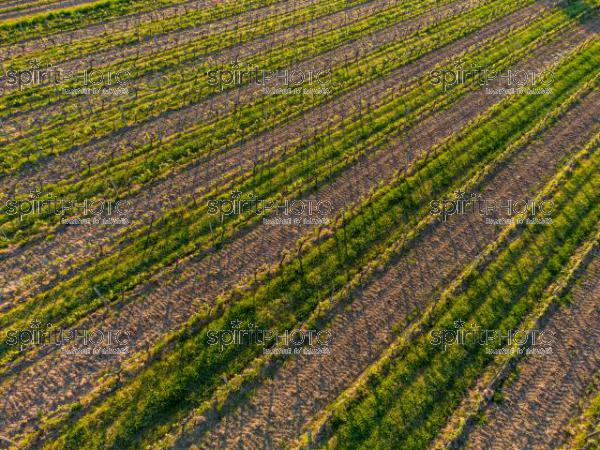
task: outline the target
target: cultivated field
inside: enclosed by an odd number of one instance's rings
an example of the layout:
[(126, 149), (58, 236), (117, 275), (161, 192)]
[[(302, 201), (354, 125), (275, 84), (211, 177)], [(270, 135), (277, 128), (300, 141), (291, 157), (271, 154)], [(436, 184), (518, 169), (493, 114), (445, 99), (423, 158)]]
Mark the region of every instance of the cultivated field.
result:
[(600, 0), (0, 0), (0, 449), (56, 449), (600, 449)]

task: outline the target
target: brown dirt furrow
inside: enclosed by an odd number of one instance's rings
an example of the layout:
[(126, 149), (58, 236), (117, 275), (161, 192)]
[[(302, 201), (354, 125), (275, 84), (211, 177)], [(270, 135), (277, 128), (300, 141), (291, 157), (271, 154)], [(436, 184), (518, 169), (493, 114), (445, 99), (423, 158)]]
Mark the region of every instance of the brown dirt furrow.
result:
[[(373, 81), (334, 100), (312, 109), (301, 117), (254, 138), (239, 146), (214, 156), (209, 160), (192, 165), (166, 179), (145, 187), (135, 195), (128, 198), (132, 210), (137, 211), (132, 218), (136, 227), (149, 218), (143, 216), (144, 212), (159, 214), (164, 210), (190, 200), (193, 193), (199, 194), (224, 182), (224, 175), (234, 170), (238, 173), (248, 170), (254, 161), (265, 157), (270, 149), (287, 144), (291, 136), (306, 140), (310, 140), (315, 131), (321, 131), (338, 121), (340, 116), (347, 116), (349, 112), (356, 110), (357, 98), (369, 98), (373, 106), (387, 100), (391, 88), (396, 92), (406, 89), (410, 81), (441, 62), (451, 60), (453, 56), (494, 36), (503, 35), (509, 32), (505, 21), (501, 20), (481, 32), (424, 56), (420, 60), (403, 67), (386, 78)], [(75, 268), (83, 259), (92, 258), (100, 251), (98, 246), (109, 247), (115, 236), (124, 231), (114, 227), (89, 227), (83, 231), (77, 227), (67, 227), (57, 230), (57, 238), (25, 247), (8, 254), (0, 262), (0, 291), (6, 299), (4, 303), (0, 298), (0, 304), (4, 309), (9, 306), (6, 301), (17, 302), (55, 284), (58, 271)], [(23, 280), (23, 275), (32, 275), (40, 278), (40, 282), (30, 284), (25, 291), (18, 280)], [(517, 14), (511, 17), (514, 21), (522, 20), (530, 15)], [(482, 96), (488, 105), (500, 99), (487, 96)], [(459, 126), (461, 122), (454, 118), (448, 125)], [(474, 110), (461, 107), (457, 112)], [(113, 250), (104, 247), (105, 254)], [(584, 33), (579, 29), (576, 34)], [(63, 255), (70, 255), (66, 260)]]
[[(27, 8), (14, 11), (0, 12), (0, 20), (12, 19), (23, 16), (67, 8), (68, 8), (93, 2), (95, 0), (62, 0), (60, 1), (50, 2), (43, 4), (34, 5)], [(11, 2), (8, 4), (4, 4), (0, 5), (0, 8), (4, 9), (28, 2), (28, 0), (21, 2)]]
[[(360, 375), (393, 340), (392, 325), (407, 320), (412, 314), (425, 308), (432, 297), (490, 242), (499, 235), (501, 228), (485, 224), (479, 215), (452, 216), (446, 223), (436, 222), (423, 233), (389, 271), (366, 287), (353, 301), (352, 305), (333, 319), (331, 330), (330, 355), (297, 355), (282, 367), (273, 378), (259, 387), (249, 401), (226, 415), (220, 423), (205, 436), (205, 443), (212, 449), (215, 442), (219, 443), (217, 448), (241, 448), (245, 449), (278, 448), (297, 436), (305, 424), (318, 412), (332, 401)], [(583, 144), (595, 120), (588, 109), (599, 106), (600, 96), (596, 93), (590, 95), (545, 135), (543, 139), (528, 146), (503, 167), (479, 190), (486, 199), (529, 198), (529, 193), (542, 187), (553, 175), (561, 158), (575, 150), (574, 145)], [(199, 436), (193, 431), (180, 440), (181, 447), (197, 441)]]
[[(106, 311), (99, 311), (90, 317), (86, 325), (108, 329), (128, 329), (136, 336), (132, 345), (135, 351), (147, 348), (166, 332), (179, 326), (201, 305), (213, 302), (216, 297), (262, 265), (276, 263), (281, 252), (308, 230), (292, 226), (259, 226), (244, 232), (211, 259), (190, 258), (182, 263), (172, 280), (158, 279), (138, 288), (132, 297), (137, 300), (123, 305), (109, 317), (104, 316)], [(0, 397), (11, 399), (19, 408), (6, 404), (2, 408), (0, 417), (6, 417), (4, 426), (16, 433), (24, 429), (24, 421), (36, 422), (32, 412), (39, 408), (49, 411), (57, 406), (74, 400), (91, 388), (99, 373), (116, 368), (120, 363), (118, 358), (110, 359), (88, 358), (85, 367), (81, 369), (79, 359), (74, 357), (67, 358), (55, 352), (0, 385)], [(445, 111), (423, 122), (408, 133), (410, 138), (396, 143), (386, 150), (369, 155), (367, 160), (354, 166), (317, 194), (318, 199), (331, 201), (335, 210), (355, 201), (379, 181), (392, 175), (395, 169), (402, 166), (412, 151), (416, 158), (451, 130), (450, 123), (463, 124), (476, 115), (488, 100), (482, 92), (478, 91), (451, 110)], [(569, 117), (573, 123), (563, 132), (575, 137), (569, 141), (576, 143), (583, 139), (594, 102), (598, 97), (594, 96), (583, 104), (584, 125), (580, 125), (572, 113)], [(534, 59), (523, 64), (549, 64), (562, 42), (572, 45), (584, 38), (584, 34), (541, 49), (538, 61)], [(77, 380), (76, 388), (66, 389), (70, 381)], [(48, 373), (47, 368), (54, 368), (58, 376), (54, 377)], [(23, 385), (29, 386), (28, 390), (18, 389)], [(443, 245), (446, 240), (442, 237), (438, 245)], [(541, 149), (542, 159), (548, 151)], [(444, 226), (441, 232), (450, 233)], [(410, 148), (411, 142), (419, 147)], [(540, 171), (547, 169), (544, 164)]]
[[(10, 192), (30, 183), (41, 184), (52, 183), (68, 178), (79, 181), (90, 163), (93, 168), (96, 164), (107, 162), (151, 141), (156, 142), (159, 135), (166, 139), (172, 134), (183, 131), (199, 123), (208, 124), (228, 114), (236, 107), (255, 101), (264, 96), (262, 86), (247, 85), (240, 88), (230, 89), (194, 104), (188, 105), (176, 110), (169, 110), (145, 122), (119, 129), (100, 138), (94, 139), (84, 145), (76, 146), (62, 153), (41, 158), (37, 163), (24, 167), (12, 174), (6, 174), (0, 178), (0, 192)], [(287, 69), (327, 70), (333, 65), (360, 58), (384, 44), (399, 40), (428, 25), (472, 6), (482, 0), (469, 0), (465, 3), (457, 2), (368, 35), (308, 59), (291, 64)], [(265, 42), (259, 40), (230, 48), (209, 56), (205, 63), (218, 67), (237, 59), (241, 61), (265, 49), (273, 47), (278, 39), (293, 40), (306, 32), (306, 28), (298, 27), (285, 37), (274, 35)], [(558, 0), (548, 0), (521, 10), (522, 18), (539, 13)], [(5, 130), (10, 130), (13, 125), (22, 130), (28, 130), (28, 117), (19, 117), (17, 122), (7, 117)], [(41, 117), (47, 117), (48, 112), (62, 115), (60, 104), (46, 108)], [(327, 27), (326, 18), (309, 25), (309, 31)], [(34, 113), (30, 119), (38, 121), (41, 116)], [(81, 110), (87, 109), (84, 97)], [(141, 94), (147, 93), (142, 89)]]
[(585, 271), (580, 281), (573, 290), (572, 303), (561, 307), (551, 313), (542, 329), (553, 337), (549, 345), (552, 349), (552, 355), (529, 355), (517, 365), (517, 378), (502, 390), (503, 400), (499, 403), (493, 403), (486, 410), (487, 422), (470, 433), (466, 447), (470, 449), (513, 449), (550, 450), (557, 449), (567, 437), (563, 431), (570, 418), (578, 413), (578, 400), (583, 396), (594, 375), (600, 368), (600, 284), (600, 256), (597, 251), (594, 259)]
[[(35, 3), (35, 1), (29, 0), (12, 0), (8, 1), (0, 2), (0, 9), (4, 9), (8, 8), (22, 5), (30, 3)], [(57, 0), (55, 0), (56, 3)]]
[[(200, 24), (194, 27), (157, 34), (141, 42), (88, 54), (82, 57), (78, 56), (73, 59), (73, 55), (67, 56), (69, 60), (61, 63), (54, 62), (53, 67), (75, 72), (83, 70), (91, 65), (97, 69), (128, 57), (164, 54), (170, 49), (204, 39), (208, 36), (219, 35), (247, 25), (256, 24), (274, 14), (282, 14), (294, 11), (311, 4), (316, 0), (295, 0), (283, 3), (279, 3), (241, 13), (235, 16), (211, 22)], [(362, 17), (373, 14), (389, 5), (390, 1), (380, 0), (374, 0), (367, 3), (303, 23), (298, 25), (240, 45), (230, 41), (229, 52), (239, 51), (250, 55), (250, 47), (254, 54), (289, 41), (291, 35), (309, 34), (318, 30), (331, 29), (341, 25), (351, 23)], [(43, 114), (44, 120), (59, 115), (60, 111), (58, 107), (64, 104), (65, 100), (54, 102), (50, 109), (47, 104), (42, 108), (34, 108), (26, 114), (38, 113)], [(203, 60), (204, 64), (214, 59), (215, 55), (208, 55)], [(5, 86), (4, 95), (16, 89)], [(194, 61), (184, 66), (189, 69), (189, 65), (199, 63)]]
[(181, 4), (117, 17), (107, 21), (91, 24), (75, 30), (36, 37), (26, 39), (17, 43), (8, 45), (0, 48), (0, 51), (4, 58), (10, 58), (14, 56), (24, 55), (34, 50), (47, 48), (62, 42), (71, 42), (75, 40), (96, 36), (105, 32), (111, 32), (124, 31), (146, 23), (183, 14), (186, 10), (195, 9), (199, 9), (214, 5), (214, 1), (210, 0), (191, 0)]
[[(203, 66), (216, 67), (228, 64), (235, 60), (241, 61), (266, 51), (278, 45), (285, 44), (307, 35), (335, 29), (358, 20), (369, 14), (386, 6), (385, 0), (374, 1), (332, 14), (328, 15), (273, 33), (240, 44), (232, 42), (230, 46), (215, 52), (203, 54), (200, 47), (196, 48), (196, 57), (181, 64), (174, 75), (172, 70), (169, 77), (178, 80), (178, 72), (185, 72), (188, 79), (194, 74), (204, 75)], [(15, 139), (24, 139), (34, 134), (28, 129), (28, 125), (59, 120), (59, 124), (64, 122), (64, 109), (80, 103), (97, 107), (101, 99), (91, 99), (80, 96), (61, 98), (41, 108), (32, 108), (26, 111), (13, 111), (5, 120), (5, 128), (10, 136)], [(157, 84), (155, 73), (150, 73), (128, 83), (130, 93), (112, 99), (110, 106), (125, 104), (136, 98), (136, 92), (144, 96), (157, 88), (148, 86)], [(229, 29), (237, 26), (238, 17), (247, 17), (239, 15), (203, 26), (203, 33), (213, 35), (216, 29)], [(154, 41), (131, 47), (123, 47), (117, 50), (136, 55), (147, 48), (156, 53), (164, 51)], [(482, 0), (470, 0), (465, 4), (457, 0), (452, 4), (443, 8), (432, 7), (430, 12), (418, 17), (430, 16), (446, 12), (454, 5), (454, 11), (464, 8), (471, 3), (476, 3)], [(95, 65), (109, 64), (118, 59), (119, 54), (107, 55), (101, 52), (98, 57), (91, 60)], [(84, 58), (65, 63), (77, 71), (90, 66), (90, 58)], [(317, 0), (296, 0), (296, 3), (286, 3), (288, 10), (298, 9), (305, 3), (313, 3)], [(234, 88), (224, 92), (216, 97), (227, 96), (239, 100), (238, 88)], [(367, 41), (386, 30), (382, 30), (362, 37), (355, 42)], [(281, 6), (277, 11), (277, 4), (263, 9), (262, 15), (271, 11), (282, 13)], [(415, 18), (403, 21), (405, 34), (407, 25)], [(398, 32), (399, 24), (386, 29)], [(348, 42), (326, 53), (349, 46)], [(259, 89), (247, 89), (250, 94), (254, 94)], [(164, 38), (169, 39), (172, 34), (166, 34)], [(128, 69), (124, 62), (121, 69)], [(247, 16), (251, 21), (252, 11)], [(176, 46), (187, 41), (176, 42)], [(93, 115), (86, 109), (85, 114)], [(299, 7), (295, 4), (299, 2), (303, 2)], [(366, 51), (373, 49), (365, 46)], [(213, 100), (210, 98), (202, 101)]]

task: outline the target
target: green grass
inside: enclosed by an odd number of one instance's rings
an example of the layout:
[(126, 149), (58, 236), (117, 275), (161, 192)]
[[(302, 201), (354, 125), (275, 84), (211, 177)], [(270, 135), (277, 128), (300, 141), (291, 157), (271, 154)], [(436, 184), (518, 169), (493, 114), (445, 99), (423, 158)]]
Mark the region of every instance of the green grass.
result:
[[(55, 289), (1, 316), (0, 323), (14, 325), (36, 313), (55, 323), (66, 318), (74, 321), (102, 303), (95, 292), (97, 288), (109, 298), (116, 298), (122, 290), (129, 289), (139, 282), (146, 279), (149, 271), (163, 266), (185, 254), (220, 245), (219, 241), (233, 235), (237, 229), (257, 221), (248, 215), (227, 217), (223, 224), (218, 225), (213, 216), (207, 215), (205, 199), (211, 194), (198, 200), (198, 206), (186, 205), (152, 224), (152, 232), (146, 227), (126, 236), (130, 243), (119, 252), (92, 266), (74, 278), (60, 285)], [(348, 126), (332, 134), (324, 132), (315, 143), (298, 149), (287, 159), (265, 168), (233, 185), (232, 190), (255, 193), (259, 198), (282, 199), (277, 194), (285, 186), (296, 186), (301, 189), (293, 193), (293, 198), (329, 179), (353, 161), (346, 156), (376, 146), (384, 146), (388, 140), (389, 130), (398, 127), (432, 107), (433, 100), (439, 102), (445, 97), (453, 101), (472, 87), (468, 84), (460, 85), (441, 96), (436, 86), (428, 85), (425, 78), (421, 86), (374, 110), (361, 121), (355, 121), (350, 117)], [(484, 66), (507, 67), (508, 50), (488, 47), (475, 50), (469, 56)], [(513, 35), (512, 39), (522, 39), (524, 46), (522, 51), (526, 53), (527, 44), (539, 37), (544, 30), (533, 25)], [(436, 167), (421, 178), (437, 178), (435, 172), (444, 162), (435, 159)], [(366, 123), (372, 132), (365, 134)], [(230, 194), (226, 193), (219, 197), (224, 199)], [(401, 111), (397, 105), (404, 105)]]
[[(173, 420), (206, 399), (217, 386), (222, 375), (229, 376), (238, 373), (256, 356), (259, 349), (250, 347), (230, 347), (221, 352), (206, 345), (205, 334), (208, 329), (220, 329), (234, 319), (241, 317), (262, 327), (279, 331), (293, 326), (308, 316), (322, 298), (327, 297), (332, 281), (337, 290), (358, 270), (407, 230), (409, 224), (403, 218), (426, 210), (430, 199), (464, 184), (466, 178), (546, 115), (546, 111), (559, 106), (578, 84), (589, 78), (591, 59), (597, 57), (600, 47), (591, 44), (556, 70), (555, 93), (550, 96), (538, 96), (534, 101), (524, 96), (500, 107), (488, 122), (471, 130), (468, 134), (422, 165), (411, 177), (399, 180), (346, 220), (345, 225), (336, 231), (332, 237), (320, 243), (282, 267), (276, 275), (264, 284), (234, 300), (215, 320), (175, 346), (164, 358), (154, 363), (129, 384), (108, 398), (93, 411), (61, 430), (61, 437), (53, 443), (53, 447), (76, 448), (84, 443), (91, 448), (128, 448), (138, 445), (143, 435), (145, 442), (150, 442), (161, 425)], [(574, 240), (579, 239), (584, 231), (571, 234)], [(582, 216), (581, 228), (590, 221)], [(473, 149), (472, 142), (478, 142), (477, 151)], [(570, 255), (568, 247), (560, 255)], [(544, 283), (538, 282), (531, 285), (539, 287)]]
[[(529, 226), (515, 239), (502, 249), (484, 270), (470, 273), (462, 291), (450, 296), (448, 303), (435, 312), (427, 327), (432, 330), (454, 329), (453, 320), (461, 319), (484, 329), (496, 329), (502, 335), (517, 328), (524, 316), (535, 307), (547, 287), (558, 275), (573, 253), (595, 233), (600, 215), (598, 199), (600, 192), (600, 155), (596, 149), (590, 159), (582, 161), (553, 197), (556, 206), (553, 224), (548, 226)], [(428, 333), (395, 354), (371, 376), (352, 402), (334, 412), (331, 422), (334, 433), (326, 448), (396, 448), (417, 449), (426, 448), (453, 412), (466, 391), (493, 357), (485, 353), (486, 347), (475, 344), (449, 346), (445, 352), (433, 345)], [(497, 341), (488, 348), (501, 348)]]

